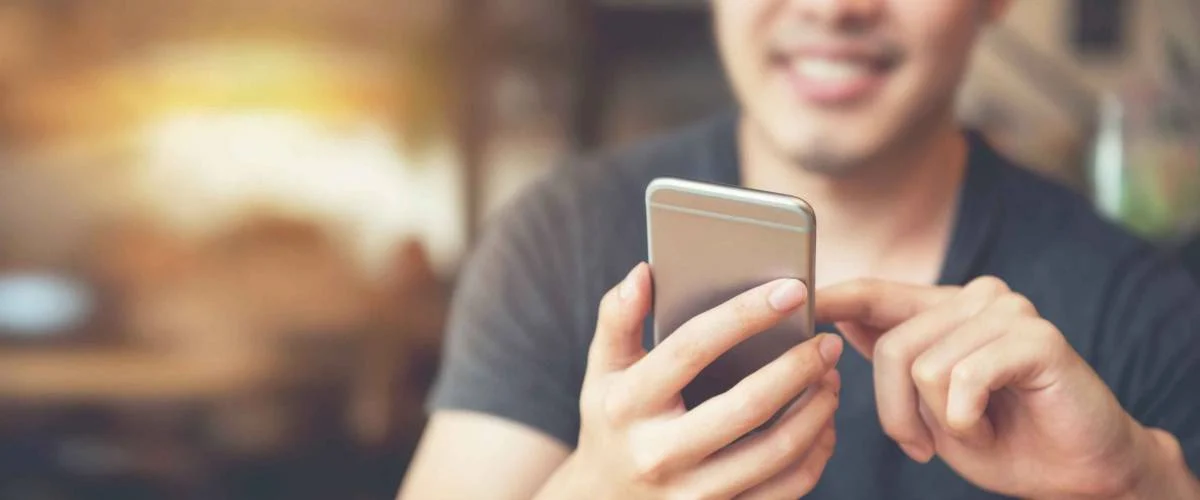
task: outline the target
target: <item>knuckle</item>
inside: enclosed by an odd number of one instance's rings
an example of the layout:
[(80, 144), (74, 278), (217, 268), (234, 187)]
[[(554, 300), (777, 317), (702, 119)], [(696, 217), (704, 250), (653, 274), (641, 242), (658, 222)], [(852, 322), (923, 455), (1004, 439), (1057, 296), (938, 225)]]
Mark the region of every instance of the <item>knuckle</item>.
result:
[(917, 384), (928, 386), (935, 386), (942, 382), (944, 377), (945, 369), (936, 362), (920, 359), (912, 365), (911, 375)]
[(804, 447), (803, 439), (795, 432), (784, 432), (772, 437), (769, 441), (770, 445), (768, 463), (785, 463), (793, 460), (804, 452), (803, 445)]
[(660, 449), (654, 448), (635, 448), (632, 457), (634, 479), (640, 483), (652, 485), (660, 485), (665, 483), (668, 476), (669, 459), (667, 453)]
[(755, 397), (744, 390), (743, 392), (727, 393), (726, 400), (727, 410), (731, 425), (742, 428), (755, 426), (759, 421), (764, 419), (763, 412)]
[(998, 302), (1001, 307), (1005, 310), (1022, 315), (1032, 315), (1037, 313), (1036, 307), (1031, 300), (1021, 294), (1013, 292), (1009, 292), (1002, 297)]
[(1009, 288), (1006, 282), (999, 278), (994, 276), (982, 276), (974, 280), (968, 285), (967, 289), (977, 290), (991, 296), (994, 296), (1009, 292)]
[(961, 385), (969, 387), (975, 386), (980, 383), (981, 372), (978, 367), (968, 363), (960, 363), (951, 370), (950, 378), (955, 385)]
[(1034, 335), (1040, 341), (1054, 343), (1062, 342), (1063, 338), (1056, 326), (1048, 320), (1042, 318), (1038, 318), (1031, 323), (1030, 334)]
[(867, 278), (861, 278), (847, 284), (845, 289), (848, 293), (848, 294), (856, 296), (865, 294), (874, 289), (878, 286), (878, 280)]
[(1072, 349), (1070, 345), (1054, 324), (1047, 320), (1042, 318), (1038, 318), (1032, 322), (1031, 326), (1028, 331), (1022, 333), (1031, 337), (1031, 341), (1036, 343), (1045, 352), (1051, 355), (1061, 355)]
[(902, 342), (892, 337), (885, 336), (876, 343), (874, 355), (875, 359), (887, 362), (902, 362), (907, 356), (908, 347)]
[(602, 417), (607, 424), (615, 426), (627, 421), (630, 417), (631, 413), (631, 406), (621, 391), (611, 391), (600, 398), (602, 402), (600, 406)]

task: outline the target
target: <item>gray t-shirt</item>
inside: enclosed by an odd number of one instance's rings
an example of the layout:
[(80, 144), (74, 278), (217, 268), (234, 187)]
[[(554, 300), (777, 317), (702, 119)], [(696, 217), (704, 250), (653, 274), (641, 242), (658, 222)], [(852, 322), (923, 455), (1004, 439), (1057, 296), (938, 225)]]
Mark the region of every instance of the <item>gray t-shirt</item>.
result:
[[(495, 415), (533, 428), (574, 447), (579, 429), (578, 397), (601, 296), (646, 256), (644, 189), (653, 178), (666, 176), (739, 184), (735, 117), (724, 117), (618, 154), (588, 159), (558, 170), (541, 180), (494, 220), (464, 270), (453, 305), (444, 360), (430, 403), (431, 410), (465, 410)], [(961, 285), (982, 274), (1003, 277), (1013, 289), (1027, 295), (1106, 381), (1129, 412), (1146, 425), (1165, 428), (1181, 439), (1192, 471), (1200, 470), (1200, 292), (1186, 271), (1148, 245), (1098, 218), (1084, 198), (1005, 161), (977, 136), (971, 134), (971, 153), (951, 242), (939, 282)], [(839, 445), (812, 498), (868, 499), (996, 498), (962, 480), (942, 461), (921, 465), (909, 460), (883, 432), (878, 421), (870, 363), (851, 350), (839, 365), (843, 378), (842, 404), (837, 415)]]

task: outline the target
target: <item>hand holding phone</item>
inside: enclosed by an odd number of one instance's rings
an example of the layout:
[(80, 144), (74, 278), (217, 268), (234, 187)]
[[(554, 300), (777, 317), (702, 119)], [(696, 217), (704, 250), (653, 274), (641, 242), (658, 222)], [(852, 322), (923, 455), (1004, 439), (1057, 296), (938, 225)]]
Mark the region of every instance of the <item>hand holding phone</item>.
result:
[[(648, 354), (642, 347), (642, 326), (652, 302), (650, 269), (642, 264), (603, 298), (581, 395), (581, 430), (578, 448), (547, 484), (540, 498), (572, 498), (583, 492), (594, 498), (798, 498), (812, 491), (834, 449), (833, 415), (839, 400), (840, 380), (834, 368), (844, 346), (838, 336), (824, 335), (792, 347), (723, 394), (716, 395), (688, 411), (680, 394), (706, 366), (746, 339), (782, 322), (807, 306), (806, 288), (795, 279), (776, 280), (742, 293), (684, 323)], [(803, 392), (804, 396), (775, 424), (760, 433), (745, 435), (766, 423)]]
[[(576, 497), (582, 490), (597, 498), (798, 498), (811, 492), (832, 453), (836, 437), (833, 416), (839, 401), (840, 379), (835, 367), (844, 347), (840, 338), (830, 334), (812, 338), (812, 307), (810, 296), (813, 217), (802, 202), (769, 194), (673, 180), (655, 182), (647, 193), (654, 288), (649, 265), (640, 265), (602, 300), (581, 395), (581, 430), (578, 448), (542, 491), (544, 498)], [(647, 353), (642, 344), (643, 323), (653, 304), (656, 347)]]

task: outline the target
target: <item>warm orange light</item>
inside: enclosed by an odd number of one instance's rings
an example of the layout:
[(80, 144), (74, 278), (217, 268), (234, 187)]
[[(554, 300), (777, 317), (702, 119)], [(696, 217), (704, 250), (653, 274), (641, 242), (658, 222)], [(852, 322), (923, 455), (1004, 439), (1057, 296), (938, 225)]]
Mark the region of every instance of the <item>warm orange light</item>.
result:
[(187, 110), (278, 109), (335, 119), (366, 115), (381, 119), (381, 113), (395, 113), (398, 79), (386, 63), (360, 55), (317, 46), (274, 42), (217, 42), (200, 44), (165, 46), (127, 65), (118, 73), (131, 89), (139, 89), (140, 115), (150, 117)]

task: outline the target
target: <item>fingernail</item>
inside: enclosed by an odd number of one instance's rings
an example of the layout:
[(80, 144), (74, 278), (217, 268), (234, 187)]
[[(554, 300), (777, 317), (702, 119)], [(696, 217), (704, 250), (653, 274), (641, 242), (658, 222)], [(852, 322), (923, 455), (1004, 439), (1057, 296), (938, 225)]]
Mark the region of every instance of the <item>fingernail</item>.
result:
[(820, 343), (818, 347), (823, 360), (828, 364), (832, 365), (837, 363), (843, 351), (843, 341), (837, 335), (826, 334), (821, 337), (819, 341)]
[(932, 457), (932, 452), (922, 445), (908, 444), (901, 443), (899, 446), (909, 457), (918, 462), (923, 463), (928, 463)]
[(790, 279), (779, 283), (769, 295), (768, 300), (771, 307), (777, 311), (782, 312), (788, 312), (798, 307), (804, 303), (807, 293), (806, 287), (798, 280)]
[(636, 278), (642, 267), (639, 263), (624, 279), (618, 289), (618, 297), (624, 301), (631, 299), (636, 294), (637, 290)]

